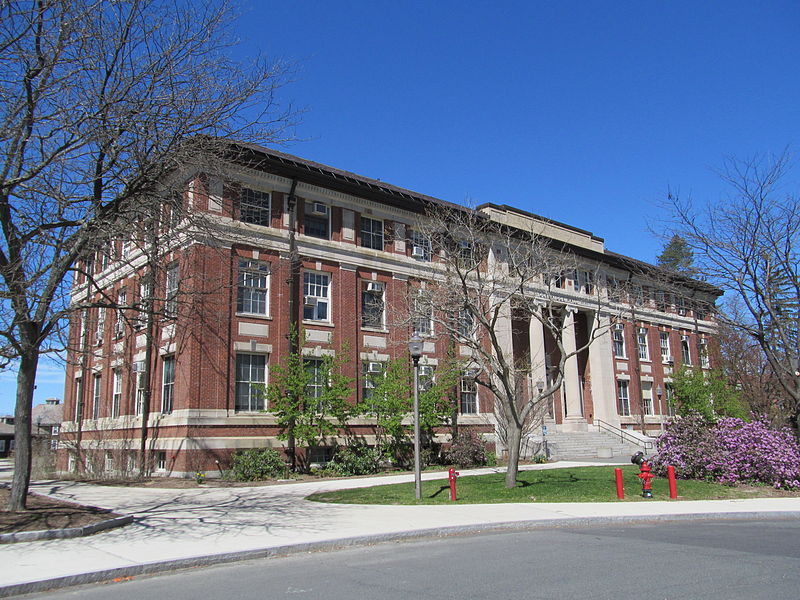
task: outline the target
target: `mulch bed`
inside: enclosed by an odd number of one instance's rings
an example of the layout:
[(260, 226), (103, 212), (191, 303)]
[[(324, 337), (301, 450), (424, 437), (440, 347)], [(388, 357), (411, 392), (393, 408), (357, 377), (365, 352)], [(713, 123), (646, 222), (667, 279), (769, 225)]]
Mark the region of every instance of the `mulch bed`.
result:
[(80, 505), (32, 494), (28, 495), (27, 506), (28, 510), (21, 512), (11, 512), (7, 510), (10, 493), (9, 488), (0, 488), (0, 529), (0, 533), (9, 533), (78, 527), (89, 525), (119, 516), (106, 510), (94, 507)]

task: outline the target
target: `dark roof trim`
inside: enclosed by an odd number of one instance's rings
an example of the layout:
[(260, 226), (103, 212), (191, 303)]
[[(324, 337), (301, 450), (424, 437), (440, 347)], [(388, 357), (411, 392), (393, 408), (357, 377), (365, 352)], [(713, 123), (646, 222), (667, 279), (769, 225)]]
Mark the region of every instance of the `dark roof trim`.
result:
[[(485, 213), (380, 181), (251, 143), (222, 140), (228, 144), (229, 158), (240, 164), (300, 181), (382, 203), (422, 215), (430, 207), (438, 207), (454, 211), (471, 213), (482, 218), (488, 218)], [(654, 276), (676, 284), (691, 287), (719, 297), (724, 293), (717, 287), (608, 250), (602, 253), (555, 240), (554, 247), (558, 246), (577, 255), (608, 263), (635, 273)], [(477, 208), (491, 207), (536, 218), (579, 233), (589, 235), (593, 240), (604, 241), (590, 232), (510, 206), (484, 203)]]
[(251, 143), (237, 142), (230, 142), (231, 158), (237, 162), (258, 169), (297, 179), (301, 182), (316, 185), (371, 200), (376, 200), (406, 210), (422, 214), (432, 205), (461, 212), (476, 212), (466, 207), (452, 203), (380, 181), (318, 163)]

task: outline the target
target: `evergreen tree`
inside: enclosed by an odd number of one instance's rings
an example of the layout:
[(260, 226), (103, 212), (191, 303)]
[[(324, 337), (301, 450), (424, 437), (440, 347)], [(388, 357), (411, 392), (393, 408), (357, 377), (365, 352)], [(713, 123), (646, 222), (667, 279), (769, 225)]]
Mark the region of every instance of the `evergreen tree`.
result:
[(676, 233), (665, 245), (662, 252), (657, 258), (657, 264), (662, 268), (692, 277), (697, 274), (697, 270), (694, 266), (694, 260), (693, 251), (684, 238)]

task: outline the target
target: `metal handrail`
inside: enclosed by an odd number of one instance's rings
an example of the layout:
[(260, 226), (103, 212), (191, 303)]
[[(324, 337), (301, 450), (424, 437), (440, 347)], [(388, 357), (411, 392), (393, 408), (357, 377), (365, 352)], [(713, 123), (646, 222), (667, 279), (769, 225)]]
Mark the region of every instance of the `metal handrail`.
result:
[(655, 446), (653, 442), (641, 439), (633, 435), (622, 429), (616, 427), (595, 417), (594, 422), (602, 431), (604, 429), (610, 433), (619, 436), (621, 441), (630, 443), (641, 447), (645, 450), (649, 450), (654, 449)]

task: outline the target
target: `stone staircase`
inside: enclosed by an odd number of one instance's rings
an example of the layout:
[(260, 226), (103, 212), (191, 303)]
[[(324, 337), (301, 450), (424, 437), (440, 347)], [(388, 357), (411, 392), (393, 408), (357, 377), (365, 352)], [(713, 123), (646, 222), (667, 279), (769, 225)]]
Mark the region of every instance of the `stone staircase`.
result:
[(644, 449), (632, 443), (622, 442), (619, 437), (602, 431), (586, 431), (584, 432), (551, 432), (546, 435), (550, 458), (559, 460), (572, 459), (622, 457), (628, 458), (638, 451)]

